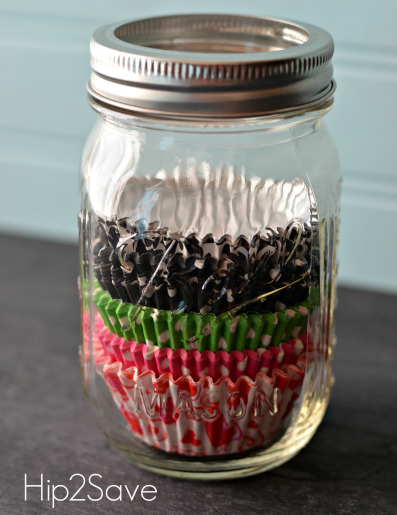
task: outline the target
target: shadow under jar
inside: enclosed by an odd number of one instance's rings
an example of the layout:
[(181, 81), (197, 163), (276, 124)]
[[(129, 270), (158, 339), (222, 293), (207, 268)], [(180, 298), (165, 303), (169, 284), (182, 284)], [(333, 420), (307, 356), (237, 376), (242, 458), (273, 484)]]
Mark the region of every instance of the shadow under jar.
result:
[(113, 445), (138, 466), (172, 476), (205, 479), (243, 477), (272, 468), (291, 458), (309, 441), (322, 419), (329, 399), (334, 341), (333, 320), (340, 183), (338, 156), (324, 123), (324, 116), (332, 107), (335, 84), (332, 77), (333, 38), (324, 30), (310, 25), (274, 19), (223, 15), (184, 15), (149, 19), (105, 26), (95, 32), (91, 41), (92, 74), (88, 84), (89, 102), (98, 115), (82, 156), (80, 230), (81, 252), (81, 290), (83, 341), (81, 356), (84, 385), (96, 422)]

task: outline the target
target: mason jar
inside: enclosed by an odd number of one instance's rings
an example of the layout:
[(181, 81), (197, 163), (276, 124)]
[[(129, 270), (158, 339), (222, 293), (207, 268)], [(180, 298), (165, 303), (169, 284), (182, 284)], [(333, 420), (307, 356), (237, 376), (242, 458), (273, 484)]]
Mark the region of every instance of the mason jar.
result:
[(91, 37), (91, 76), (88, 83), (89, 103), (98, 115), (83, 152), (81, 174), (80, 240), (82, 337), (81, 358), (84, 388), (97, 424), (114, 447), (140, 467), (172, 476), (204, 479), (249, 476), (277, 466), (294, 456), (311, 438), (322, 419), (329, 400), (334, 339), (333, 324), (340, 183), (338, 156), (323, 119), (333, 105), (332, 38), (326, 31), (312, 25), (276, 19), (226, 15), (203, 14), (160, 17), (100, 27)]

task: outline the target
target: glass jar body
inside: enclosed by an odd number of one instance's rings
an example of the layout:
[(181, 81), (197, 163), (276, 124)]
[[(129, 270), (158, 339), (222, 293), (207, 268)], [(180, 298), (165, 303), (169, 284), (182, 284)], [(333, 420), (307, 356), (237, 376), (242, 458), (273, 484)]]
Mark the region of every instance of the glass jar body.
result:
[(139, 466), (169, 475), (207, 479), (251, 475), (277, 466), (296, 454), (309, 440), (324, 415), (330, 392), (332, 354), (334, 343), (333, 322), (340, 181), (337, 153), (323, 121), (327, 108), (280, 118), (269, 117), (225, 122), (171, 121), (139, 118), (96, 107), (100, 114), (85, 146), (82, 162), (80, 229), (81, 255), (81, 289), (83, 341), (81, 356), (84, 385), (96, 422), (114, 446)]

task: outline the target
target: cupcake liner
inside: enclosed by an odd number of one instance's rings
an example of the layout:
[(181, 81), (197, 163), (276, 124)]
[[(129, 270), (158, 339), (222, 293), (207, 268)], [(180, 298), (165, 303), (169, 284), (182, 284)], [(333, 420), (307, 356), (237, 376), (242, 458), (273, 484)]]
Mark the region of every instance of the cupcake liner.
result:
[(219, 350), (230, 352), (234, 350), (243, 351), (247, 349), (255, 350), (286, 342), (304, 332), (308, 321), (309, 309), (304, 305), (296, 306), (283, 311), (260, 313), (252, 312), (234, 316), (230, 313), (225, 313), (217, 317), (212, 314), (201, 315), (196, 313), (188, 314), (157, 310), (153, 308), (135, 306), (111, 298), (109, 294), (97, 288), (94, 298), (94, 303), (110, 331), (127, 340), (134, 340), (138, 343), (145, 343), (150, 346), (156, 345), (162, 348), (170, 348), (174, 350), (181, 348), (188, 350), (196, 349), (201, 352), (208, 350), (215, 352)]
[(244, 376), (233, 382), (227, 377), (221, 377), (216, 383), (209, 377), (205, 377), (196, 382), (188, 375), (175, 380), (169, 372), (156, 378), (154, 372), (150, 371), (139, 374), (136, 367), (124, 368), (120, 362), (106, 363), (101, 357), (97, 361), (97, 370), (107, 384), (114, 400), (135, 436), (148, 444), (164, 451), (184, 455), (211, 456), (242, 452), (270, 442), (283, 432), (285, 421), (300, 393), (304, 376), (304, 360), (298, 360), (296, 365), (287, 365), (284, 371), (277, 369), (269, 376), (262, 373), (257, 374), (254, 381)]
[(139, 374), (151, 371), (158, 377), (165, 373), (171, 373), (175, 380), (184, 375), (190, 375), (194, 381), (198, 381), (201, 377), (210, 376), (215, 383), (220, 377), (229, 377), (233, 382), (243, 375), (254, 380), (258, 372), (270, 375), (276, 369), (284, 369), (287, 365), (296, 364), (298, 358), (303, 355), (305, 347), (304, 335), (302, 335), (303, 341), (297, 338), (281, 344), (277, 347), (270, 347), (266, 349), (227, 352), (220, 350), (216, 352), (180, 349), (162, 348), (126, 340), (109, 331), (98, 313), (95, 324), (95, 333), (109, 361), (122, 363), (123, 368), (136, 367)]
[(141, 305), (163, 310), (220, 314), (233, 309), (259, 311), (283, 309), (288, 305), (294, 305), (306, 299), (311, 286), (318, 282), (319, 266), (318, 252), (311, 242), (317, 238), (317, 222), (291, 217), (284, 226), (268, 227), (261, 232), (248, 236), (242, 234), (233, 240), (229, 233), (217, 238), (211, 233), (200, 236), (195, 232), (171, 232), (168, 227), (160, 227), (160, 222), (148, 222), (144, 219), (120, 218), (105, 219), (97, 214), (96, 219), (98, 230), (94, 246), (94, 274), (102, 288), (108, 292), (112, 298)]

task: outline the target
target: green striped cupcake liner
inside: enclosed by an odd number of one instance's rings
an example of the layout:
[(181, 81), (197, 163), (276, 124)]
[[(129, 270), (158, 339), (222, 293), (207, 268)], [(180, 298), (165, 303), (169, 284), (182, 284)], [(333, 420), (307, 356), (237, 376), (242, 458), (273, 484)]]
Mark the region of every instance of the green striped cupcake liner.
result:
[(196, 349), (200, 351), (209, 350), (215, 352), (219, 350), (230, 352), (234, 350), (243, 351), (247, 349), (255, 350), (271, 346), (278, 346), (281, 342), (285, 342), (303, 332), (307, 325), (309, 311), (308, 304), (308, 299), (302, 304), (272, 313), (268, 312), (263, 313), (251, 312), (238, 315), (227, 313), (220, 315), (191, 313), (187, 314), (134, 305), (117, 300), (112, 299), (110, 294), (97, 287), (94, 297), (94, 304), (110, 331), (127, 340), (134, 340), (138, 343), (145, 343), (150, 346), (156, 345), (161, 348), (168, 347), (174, 349), (183, 348), (187, 350)]

